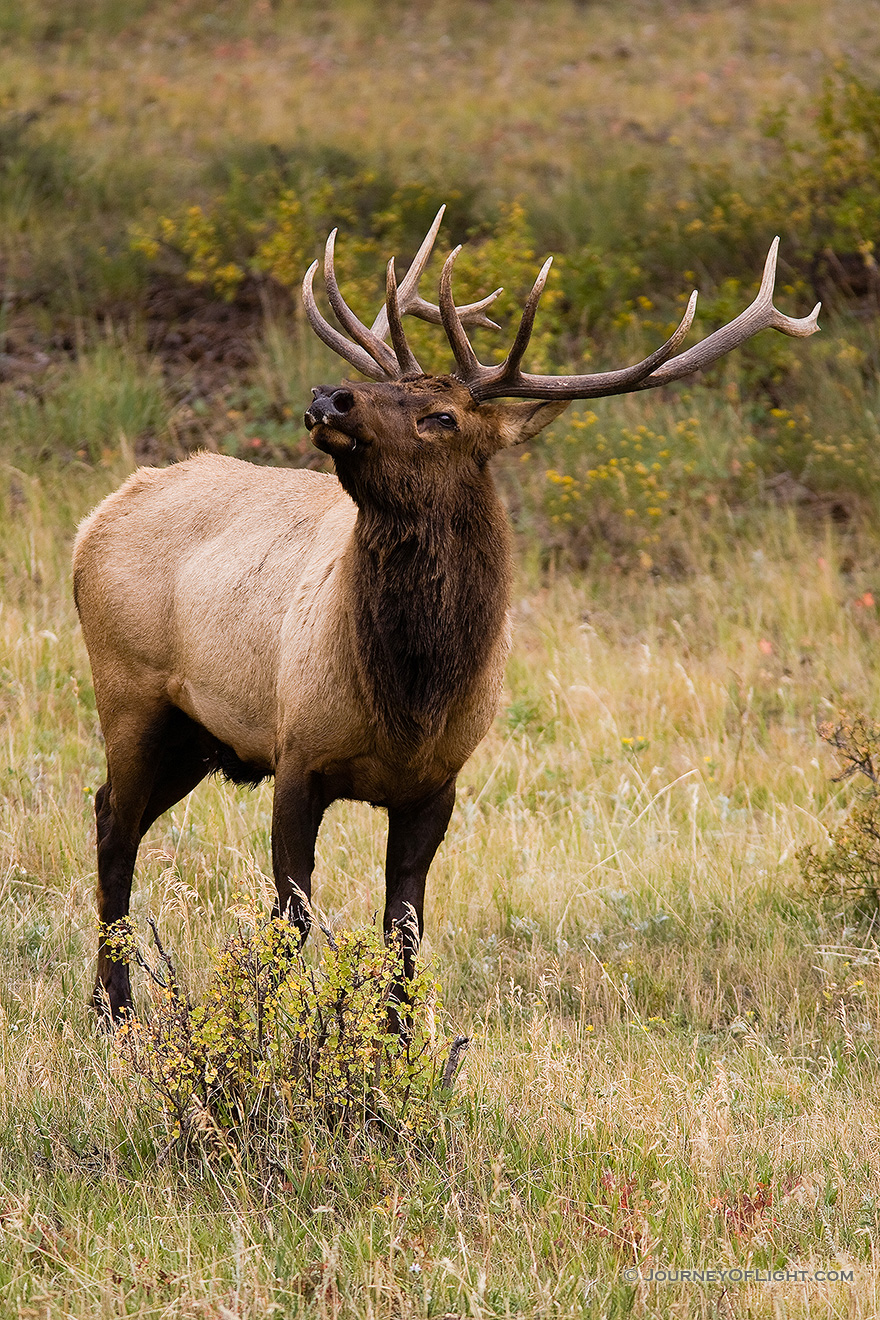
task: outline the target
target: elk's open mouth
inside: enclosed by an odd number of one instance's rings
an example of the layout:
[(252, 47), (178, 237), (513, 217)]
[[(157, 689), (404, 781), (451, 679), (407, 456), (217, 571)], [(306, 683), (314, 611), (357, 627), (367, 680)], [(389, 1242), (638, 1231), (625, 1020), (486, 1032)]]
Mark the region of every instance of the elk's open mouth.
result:
[(334, 419), (333, 425), (322, 422), (313, 425), (310, 432), (311, 441), (319, 449), (333, 457), (346, 456), (365, 446), (359, 435), (350, 433), (344, 429), (344, 423), (339, 419)]

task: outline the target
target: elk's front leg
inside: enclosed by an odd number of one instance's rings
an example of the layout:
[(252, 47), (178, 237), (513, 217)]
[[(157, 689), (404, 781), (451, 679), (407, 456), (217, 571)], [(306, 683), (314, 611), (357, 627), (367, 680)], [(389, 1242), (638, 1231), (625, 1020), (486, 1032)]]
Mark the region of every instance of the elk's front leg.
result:
[(303, 942), (308, 935), (311, 924), (307, 905), (311, 897), (311, 880), (315, 858), (315, 844), (320, 823), (326, 806), (320, 776), (304, 772), (295, 762), (282, 760), (277, 769), (273, 804), (272, 843), (273, 871), (277, 894), (274, 915), (290, 920), (297, 926)]
[(454, 776), (434, 794), (409, 807), (389, 809), (389, 827), (386, 860), (386, 904), (383, 923), (386, 941), (397, 927), (403, 934), (404, 972), (408, 979), (413, 975), (418, 945), (416, 939), (407, 939), (406, 930), (410, 906), (414, 912), (418, 926), (418, 941), (422, 938), (424, 897), (427, 872), (446, 831), (455, 800), (456, 782)]

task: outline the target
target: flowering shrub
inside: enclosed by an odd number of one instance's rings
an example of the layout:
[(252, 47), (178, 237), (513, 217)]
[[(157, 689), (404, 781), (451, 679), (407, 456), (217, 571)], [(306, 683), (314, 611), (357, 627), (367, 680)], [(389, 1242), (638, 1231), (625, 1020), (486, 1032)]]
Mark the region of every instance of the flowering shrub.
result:
[(828, 845), (824, 849), (814, 845), (801, 849), (798, 856), (803, 876), (813, 888), (838, 900), (843, 897), (869, 909), (874, 917), (880, 909), (880, 723), (861, 716), (853, 717), (843, 714), (838, 724), (824, 723), (819, 727), (819, 735), (836, 749), (843, 762), (842, 773), (836, 778), (838, 782), (859, 773), (868, 779), (870, 787), (853, 808), (844, 823), (830, 834)]
[(550, 539), (562, 548), (575, 541), (588, 558), (590, 545), (602, 546), (622, 562), (633, 557), (650, 566), (650, 548), (660, 542), (671, 515), (717, 501), (719, 489), (729, 494), (742, 490), (757, 477), (754, 436), (744, 435), (722, 444), (716, 435), (705, 433), (697, 416), (682, 418), (662, 432), (643, 424), (631, 428), (602, 426), (592, 410), (572, 416), (559, 439), (547, 441), (545, 452), (554, 465), (545, 468), (541, 501), (543, 513), (551, 527)]
[(151, 1012), (144, 1018), (130, 1018), (116, 1033), (116, 1049), (129, 1074), (138, 1082), (149, 1110), (173, 1146), (198, 1146), (257, 1165), (274, 1162), (283, 1167), (307, 1134), (376, 1134), (425, 1142), (436, 1128), (437, 1087), (441, 1079), (443, 1042), (436, 1037), (433, 1018), (438, 988), (423, 969), (407, 985), (406, 1028), (394, 1033), (388, 1024), (402, 979), (402, 935), (386, 946), (376, 929), (324, 933), (325, 941), (317, 967), (310, 967), (301, 955), (296, 931), (286, 921), (253, 918), (240, 923), (223, 947), (211, 954), (211, 972), (203, 1000), (194, 1007), (153, 925), (159, 959), (150, 963), (126, 921), (108, 928), (107, 937), (117, 957), (131, 959), (148, 972), (152, 986)]
[(224, 300), (232, 300), (246, 274), (244, 265), (232, 255), (241, 246), (233, 219), (218, 206), (208, 213), (199, 205), (191, 205), (180, 215), (160, 217), (154, 230), (138, 227), (132, 236), (132, 249), (146, 258), (149, 263), (158, 263), (164, 254), (173, 254), (181, 266), (184, 277), (189, 283), (207, 286)]
[[(342, 162), (334, 176), (296, 177), (296, 171), (268, 170), (248, 179), (235, 176), (208, 205), (192, 205), (134, 228), (130, 245), (155, 270), (203, 286), (222, 299), (232, 300), (247, 277), (269, 278), (279, 287), (296, 292), (308, 265), (321, 251), (329, 231), (337, 226), (345, 237), (337, 255), (337, 270), (351, 297), (350, 283), (366, 277), (369, 300), (384, 295), (384, 265), (389, 250), (414, 251), (427, 230), (442, 200), (422, 185), (398, 185), (370, 170), (353, 170)], [(454, 212), (459, 196), (452, 188), (448, 199)]]

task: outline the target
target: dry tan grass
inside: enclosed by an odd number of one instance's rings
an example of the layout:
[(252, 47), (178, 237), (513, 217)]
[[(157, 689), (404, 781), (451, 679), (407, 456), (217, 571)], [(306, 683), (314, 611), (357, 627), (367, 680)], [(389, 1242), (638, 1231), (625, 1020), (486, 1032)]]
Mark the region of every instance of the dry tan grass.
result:
[(224, 136), (280, 142), (308, 138), (362, 146), (366, 152), (420, 163), (450, 160), (456, 167), (474, 151), (504, 178), (514, 176), (540, 136), (547, 163), (575, 160), (600, 126), (609, 134), (674, 134), (696, 154), (716, 141), (720, 130), (735, 125), (738, 134), (783, 87), (794, 104), (812, 90), (823, 65), (853, 53), (868, 66), (878, 55), (877, 5), (805, 3), (713, 6), (642, 4), (625, 13), (615, 7), (586, 9), (563, 2), (483, 9), (467, 2), (380, 14), (372, 4), (345, 3), (321, 17), (308, 8), (284, 10), (278, 18), (245, 9), (218, 36), (183, 5), (177, 30), (165, 9), (134, 24), (122, 40), (87, 34), (78, 45), (49, 48), (36, 66), (28, 49), (6, 49), (7, 79), (19, 101), (53, 95), (65, 98), (49, 112), (79, 138), (101, 138), (117, 148), (145, 135), (144, 115), (156, 122), (154, 151), (164, 153), (166, 133), (197, 152)]

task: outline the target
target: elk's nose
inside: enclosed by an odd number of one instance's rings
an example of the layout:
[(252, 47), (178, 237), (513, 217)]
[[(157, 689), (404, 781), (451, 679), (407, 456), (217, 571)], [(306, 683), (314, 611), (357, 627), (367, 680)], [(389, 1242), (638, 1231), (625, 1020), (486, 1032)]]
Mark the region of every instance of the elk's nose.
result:
[(305, 414), (304, 421), (308, 430), (321, 423), (332, 425), (334, 419), (345, 415), (354, 407), (355, 401), (353, 394), (348, 390), (343, 388), (313, 387), (313, 401)]

